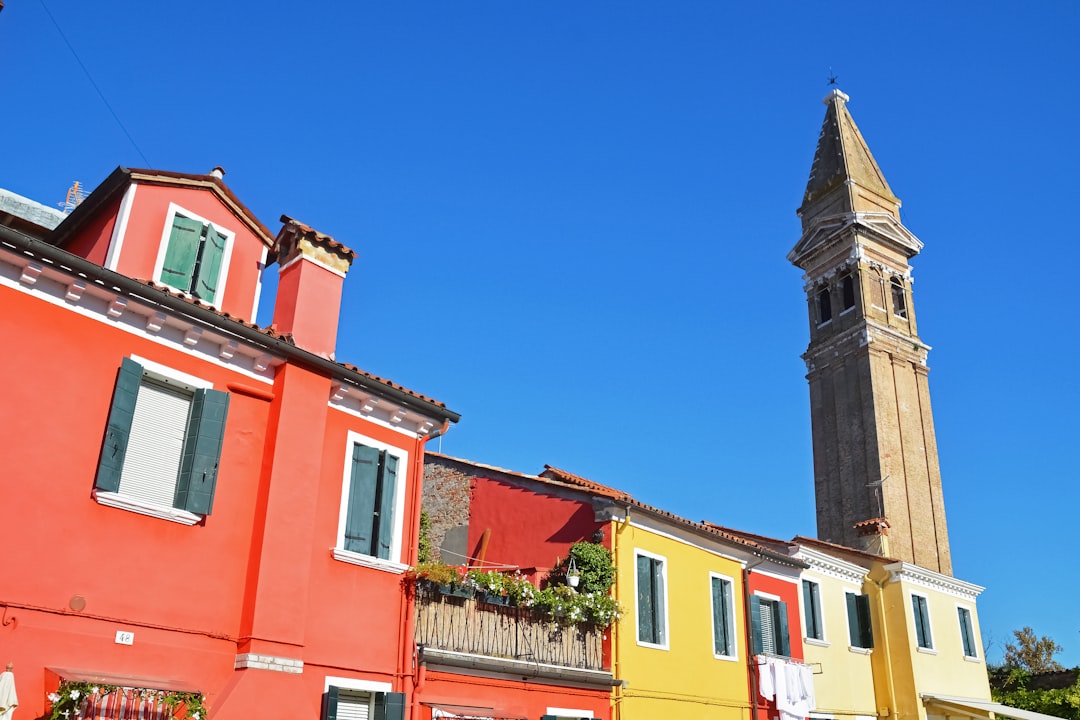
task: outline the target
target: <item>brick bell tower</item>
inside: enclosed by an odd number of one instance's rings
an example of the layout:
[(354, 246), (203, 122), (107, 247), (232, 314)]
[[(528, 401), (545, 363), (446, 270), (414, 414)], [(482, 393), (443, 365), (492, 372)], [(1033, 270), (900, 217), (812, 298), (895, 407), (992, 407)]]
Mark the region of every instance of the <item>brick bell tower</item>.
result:
[(827, 108), (803, 202), (798, 211), (804, 232), (787, 259), (803, 270), (809, 312), (810, 342), (804, 357), (810, 389), (818, 535), (821, 539), (891, 557), (951, 575), (951, 562), (935, 434), (928, 387), (927, 347), (918, 336), (912, 294), (911, 260), (923, 245), (899, 220), (900, 201), (892, 192), (847, 108), (848, 96), (835, 88), (824, 100)]

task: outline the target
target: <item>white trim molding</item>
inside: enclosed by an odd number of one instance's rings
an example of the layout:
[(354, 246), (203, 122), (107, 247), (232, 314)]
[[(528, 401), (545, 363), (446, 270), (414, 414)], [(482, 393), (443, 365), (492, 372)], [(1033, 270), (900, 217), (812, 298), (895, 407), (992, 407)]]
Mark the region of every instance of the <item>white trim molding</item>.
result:
[(906, 582), (928, 589), (939, 591), (972, 602), (984, 591), (984, 587), (953, 578), (906, 562), (897, 562), (884, 566), (884, 569), (890, 573), (889, 582), (897, 581)]

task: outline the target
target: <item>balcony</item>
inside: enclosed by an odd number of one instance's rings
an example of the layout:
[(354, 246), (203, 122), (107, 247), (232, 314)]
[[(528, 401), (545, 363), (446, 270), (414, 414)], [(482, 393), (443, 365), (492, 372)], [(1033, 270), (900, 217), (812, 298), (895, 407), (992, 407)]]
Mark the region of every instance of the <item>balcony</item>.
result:
[(490, 604), (477, 597), (460, 597), (441, 593), (435, 585), (421, 583), (416, 586), (416, 618), (415, 641), (422, 649), (422, 658), (429, 664), (510, 673), (516, 675), (569, 680), (607, 686), (613, 685), (613, 676), (604, 664), (604, 630), (590, 625), (580, 624), (565, 627), (529, 609)]

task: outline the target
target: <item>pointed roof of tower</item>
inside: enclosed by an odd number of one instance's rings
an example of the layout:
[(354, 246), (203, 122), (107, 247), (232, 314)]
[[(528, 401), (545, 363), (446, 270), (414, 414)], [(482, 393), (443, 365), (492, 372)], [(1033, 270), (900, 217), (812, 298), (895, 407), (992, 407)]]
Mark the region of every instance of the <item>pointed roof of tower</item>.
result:
[[(882, 201), (899, 206), (900, 202), (893, 193), (846, 106), (849, 96), (838, 89), (833, 89), (822, 101), (827, 107), (800, 213), (838, 189), (842, 189), (842, 196), (829, 214), (860, 211), (881, 211)], [(875, 203), (858, 190), (867, 191), (879, 197)], [(834, 201), (827, 204), (833, 207)]]

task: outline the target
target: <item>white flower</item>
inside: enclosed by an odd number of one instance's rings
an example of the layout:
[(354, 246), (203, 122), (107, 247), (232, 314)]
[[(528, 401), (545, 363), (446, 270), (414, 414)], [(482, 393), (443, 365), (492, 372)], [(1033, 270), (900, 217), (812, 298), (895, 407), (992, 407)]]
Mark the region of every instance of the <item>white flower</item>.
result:
[(73, 700), (79, 698), (81, 693), (80, 692), (80, 691), (76, 689), (72, 689), (70, 692), (70, 696)]
[(48, 693), (47, 697), (51, 703), (57, 703), (60, 699), (60, 695), (56, 693)]
[(200, 713), (196, 711), (197, 712), (193, 712), (190, 716), (191, 720), (200, 720)]

